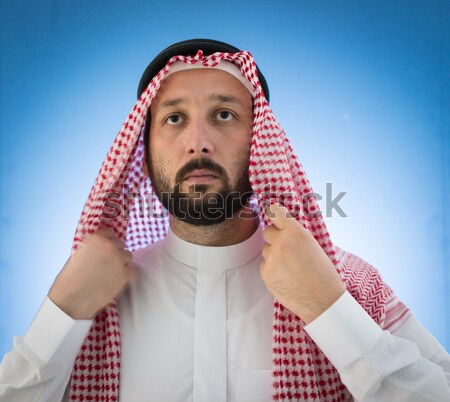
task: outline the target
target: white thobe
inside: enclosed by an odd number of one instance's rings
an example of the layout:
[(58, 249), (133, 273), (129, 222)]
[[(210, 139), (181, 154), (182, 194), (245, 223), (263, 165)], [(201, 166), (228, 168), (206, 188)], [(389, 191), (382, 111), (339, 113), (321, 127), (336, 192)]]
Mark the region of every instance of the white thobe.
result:
[[(133, 259), (139, 271), (138, 277), (118, 299), (121, 335), (120, 400), (126, 402), (263, 402), (272, 400), (272, 345), (273, 297), (267, 290), (259, 274), (263, 241), (261, 226), (250, 238), (240, 244), (224, 247), (199, 246), (182, 240), (170, 232), (163, 241), (134, 253)], [(411, 316), (392, 333), (382, 331), (346, 291), (336, 303), (305, 328), (338, 370), (342, 379), (356, 400), (367, 402), (405, 401), (412, 402), (450, 401), (448, 381), (450, 377), (450, 358), (436, 340)], [(13, 350), (6, 355), (0, 367), (0, 401), (17, 402), (21, 401), (50, 402), (68, 401), (68, 382), (75, 357), (92, 322), (72, 320), (47, 298), (24, 337), (15, 337)]]

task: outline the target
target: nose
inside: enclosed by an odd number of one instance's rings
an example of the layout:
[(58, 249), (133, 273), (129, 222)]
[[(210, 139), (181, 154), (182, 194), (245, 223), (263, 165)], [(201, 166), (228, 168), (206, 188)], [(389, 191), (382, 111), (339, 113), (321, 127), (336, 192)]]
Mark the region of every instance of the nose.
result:
[(213, 153), (214, 149), (212, 141), (212, 127), (208, 123), (207, 119), (200, 116), (195, 116), (191, 121), (185, 131), (185, 152), (191, 155), (195, 155), (196, 154), (200, 156)]

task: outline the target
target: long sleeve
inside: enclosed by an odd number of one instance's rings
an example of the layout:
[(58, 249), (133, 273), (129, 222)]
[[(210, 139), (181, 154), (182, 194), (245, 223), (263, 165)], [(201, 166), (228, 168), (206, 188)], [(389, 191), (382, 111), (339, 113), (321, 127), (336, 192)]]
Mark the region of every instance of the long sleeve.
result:
[(25, 401), (36, 402), (61, 402), (67, 385), (76, 356), (91, 325), (91, 320), (73, 320), (57, 307), (50, 299), (46, 298), (25, 335), (21, 337), (13, 337), (13, 349), (5, 355), (0, 365), (0, 402), (21, 402)]
[(330, 308), (304, 328), (337, 369), (343, 382), (358, 402), (383, 402), (387, 401), (404, 402), (441, 402), (450, 401), (450, 357), (434, 337), (423, 328), (413, 315), (409, 316), (406, 321), (392, 332), (383, 331), (361, 307), (349, 293), (345, 292)]

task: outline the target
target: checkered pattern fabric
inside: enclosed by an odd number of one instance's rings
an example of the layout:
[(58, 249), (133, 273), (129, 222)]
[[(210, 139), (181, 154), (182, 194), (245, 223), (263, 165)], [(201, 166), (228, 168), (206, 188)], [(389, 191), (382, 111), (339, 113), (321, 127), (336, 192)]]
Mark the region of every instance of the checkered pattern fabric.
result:
[[(73, 245), (74, 252), (87, 236), (95, 232), (105, 214), (115, 218), (108, 223), (125, 242), (128, 249), (133, 251), (163, 239), (167, 233), (168, 223), (167, 214), (155, 195), (150, 180), (142, 171), (144, 155), (143, 127), (147, 110), (173, 63), (179, 60), (187, 64), (201, 63), (206, 67), (213, 67), (221, 60), (234, 63), (255, 89), (249, 179), (255, 194), (255, 204), (265, 225), (269, 223), (264, 208), (273, 201), (281, 202), (300, 223), (310, 231), (334, 264), (351, 294), (383, 329), (388, 329), (405, 319), (410, 312), (393, 294), (374, 268), (359, 258), (334, 246), (319, 211), (317, 200), (311, 196), (312, 188), (284, 132), (274, 116), (261, 87), (252, 55), (245, 51), (234, 53), (215, 53), (205, 57), (200, 49), (195, 56), (174, 56), (152, 80), (135, 105), (117, 136), (103, 164), (83, 210), (76, 232)], [(303, 321), (275, 301), (273, 331), (273, 401), (318, 401), (335, 402), (352, 401), (352, 397), (340, 379), (338, 372), (305, 332)], [(116, 304), (111, 304), (96, 317), (75, 362), (70, 382), (70, 401), (118, 401), (120, 370), (120, 330)], [(125, 207), (118, 216), (113, 216), (115, 211), (108, 207), (113, 199)]]

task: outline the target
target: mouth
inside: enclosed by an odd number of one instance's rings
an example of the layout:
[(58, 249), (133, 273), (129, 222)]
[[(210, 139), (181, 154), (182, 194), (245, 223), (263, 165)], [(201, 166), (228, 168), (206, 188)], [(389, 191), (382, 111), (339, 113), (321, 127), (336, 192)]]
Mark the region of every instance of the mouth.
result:
[(209, 170), (203, 169), (197, 169), (184, 176), (183, 181), (185, 181), (192, 184), (204, 184), (209, 183), (219, 178), (216, 174)]

